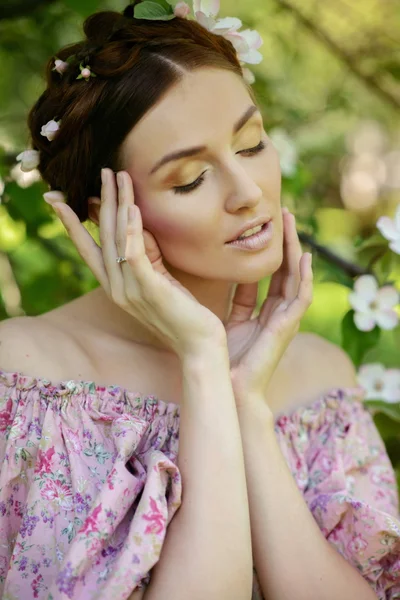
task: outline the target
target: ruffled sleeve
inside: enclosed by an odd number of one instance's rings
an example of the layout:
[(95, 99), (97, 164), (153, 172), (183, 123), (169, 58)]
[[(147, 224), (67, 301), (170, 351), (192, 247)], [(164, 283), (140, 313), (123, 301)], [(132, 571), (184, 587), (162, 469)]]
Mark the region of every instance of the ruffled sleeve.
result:
[(0, 597), (14, 599), (36, 598), (40, 600), (105, 600), (110, 598), (127, 599), (135, 589), (148, 585), (152, 569), (159, 560), (169, 523), (181, 504), (181, 478), (176, 463), (178, 448), (179, 406), (148, 396), (140, 395), (115, 386), (100, 387), (91, 382), (66, 381), (53, 386), (49, 381), (0, 371)]
[(392, 600), (400, 598), (400, 527), (399, 500), (395, 473), (382, 439), (370, 413), (362, 401), (364, 394), (359, 387), (351, 391), (339, 390), (323, 398), (309, 410), (302, 410), (296, 416), (296, 428), (305, 443), (307, 477), (303, 479), (303, 493), (310, 510), (326, 538), (340, 553), (343, 557), (357, 569), (368, 582), (380, 600)]

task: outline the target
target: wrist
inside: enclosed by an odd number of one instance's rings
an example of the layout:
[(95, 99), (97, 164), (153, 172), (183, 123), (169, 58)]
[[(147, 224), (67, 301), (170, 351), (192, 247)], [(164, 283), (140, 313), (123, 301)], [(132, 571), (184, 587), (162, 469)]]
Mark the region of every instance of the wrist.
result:
[(235, 397), (237, 408), (237, 412), (238, 418), (241, 428), (246, 427), (250, 428), (251, 430), (255, 430), (256, 428), (264, 430), (267, 428), (273, 429), (275, 424), (274, 416), (264, 397), (261, 395), (255, 395), (253, 394), (246, 398), (245, 401), (241, 402)]
[(229, 371), (229, 354), (227, 345), (219, 342), (208, 342), (197, 346), (190, 351), (185, 353), (181, 358), (183, 369), (205, 369), (226, 367), (228, 373)]

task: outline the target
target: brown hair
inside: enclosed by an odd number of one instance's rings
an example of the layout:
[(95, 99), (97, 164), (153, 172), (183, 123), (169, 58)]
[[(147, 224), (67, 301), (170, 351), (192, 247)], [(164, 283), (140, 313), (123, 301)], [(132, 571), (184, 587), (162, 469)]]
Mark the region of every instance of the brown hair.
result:
[[(143, 116), (167, 91), (171, 86), (183, 78), (185, 73), (206, 66), (232, 71), (243, 78), (242, 69), (233, 45), (221, 35), (211, 33), (196, 21), (178, 17), (167, 21), (152, 21), (133, 18), (133, 7), (141, 1), (136, 0), (122, 12), (104, 11), (89, 16), (84, 23), (85, 40), (65, 47), (57, 52), (57, 58), (70, 64), (62, 75), (54, 70), (54, 56), (48, 61), (46, 69), (47, 87), (30, 111), (28, 119), (33, 148), (40, 151), (39, 171), (52, 190), (61, 190), (66, 195), (67, 201), (82, 222), (88, 218), (88, 196), (100, 196), (101, 183), (100, 169), (107, 166), (115, 171), (120, 170), (119, 161), (120, 146), (129, 132)], [(40, 134), (42, 126), (53, 119), (61, 122), (59, 130), (52, 142)], [(86, 80), (76, 78), (80, 73), (80, 64), (89, 66), (96, 76)], [(254, 101), (253, 89), (243, 81)]]

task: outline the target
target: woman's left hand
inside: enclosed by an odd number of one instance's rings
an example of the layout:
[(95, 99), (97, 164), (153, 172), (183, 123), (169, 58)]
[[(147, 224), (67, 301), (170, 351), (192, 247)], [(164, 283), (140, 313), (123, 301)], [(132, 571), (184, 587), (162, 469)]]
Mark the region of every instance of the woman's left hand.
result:
[(244, 411), (253, 402), (265, 401), (265, 395), (270, 380), (287, 347), (299, 330), (301, 319), (312, 302), (313, 288), (313, 273), (311, 263), (311, 255), (307, 253), (303, 254), (296, 228), (295, 216), (282, 208), (284, 237), (283, 250), (284, 254), (282, 264), (272, 276), (267, 296), (257, 318), (252, 318), (256, 305), (258, 289), (258, 283), (241, 284), (237, 286), (229, 319), (225, 324), (231, 367), (231, 377), (237, 408)]

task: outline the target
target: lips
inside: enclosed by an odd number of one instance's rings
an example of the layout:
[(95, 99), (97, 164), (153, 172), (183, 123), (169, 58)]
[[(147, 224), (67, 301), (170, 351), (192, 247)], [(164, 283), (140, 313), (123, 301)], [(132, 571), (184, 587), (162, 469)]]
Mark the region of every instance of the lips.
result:
[(226, 243), (231, 243), (229, 242), (235, 241), (244, 233), (249, 230), (261, 225), (262, 226), (271, 221), (271, 218), (265, 217), (260, 217), (250, 222), (249, 222), (240, 229), (233, 238), (229, 239)]

